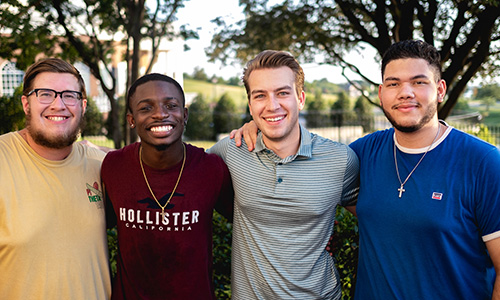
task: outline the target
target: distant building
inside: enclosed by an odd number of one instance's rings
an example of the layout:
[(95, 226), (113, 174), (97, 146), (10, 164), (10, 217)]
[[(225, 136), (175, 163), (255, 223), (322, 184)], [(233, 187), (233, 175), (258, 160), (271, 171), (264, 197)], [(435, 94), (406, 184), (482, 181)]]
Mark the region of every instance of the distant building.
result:
[[(153, 65), (151, 72), (159, 73), (167, 75), (173, 78), (183, 85), (183, 71), (182, 67), (183, 45), (183, 41), (179, 39), (171, 41), (164, 39), (161, 43), (157, 51), (158, 55), (157, 59)], [(80, 62), (73, 64), (80, 72), (84, 80), (88, 97), (92, 98), (101, 112), (105, 114), (110, 111), (111, 107), (107, 96), (103, 91), (100, 83), (91, 73), (89, 68)], [(23, 83), (24, 70), (18, 70), (15, 66), (15, 62), (0, 58), (0, 96), (12, 96), (16, 88)], [(127, 83), (127, 62), (123, 60), (124, 54), (126, 47), (119, 42), (116, 42), (115, 50), (109, 67), (112, 71), (115, 77), (117, 86), (116, 98), (125, 95)], [(152, 47), (150, 41), (141, 42), (140, 75), (144, 74), (151, 58), (152, 54)], [(104, 78), (103, 81), (110, 80), (110, 78)], [(38, 59), (43, 58), (41, 54)]]
[(0, 75), (1, 79), (0, 84), (0, 96), (13, 96), (15, 89), (21, 85), (23, 81), (24, 72), (20, 70), (16, 69), (15, 64), (11, 62), (0, 58)]

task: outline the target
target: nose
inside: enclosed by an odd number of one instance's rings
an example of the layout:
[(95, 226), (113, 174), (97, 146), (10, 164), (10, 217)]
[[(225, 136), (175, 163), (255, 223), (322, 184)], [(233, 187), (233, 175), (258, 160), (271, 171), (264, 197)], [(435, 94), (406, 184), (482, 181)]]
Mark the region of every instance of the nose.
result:
[(266, 108), (271, 111), (277, 110), (280, 106), (279, 100), (275, 95), (271, 95), (268, 99), (267, 103)]
[(66, 106), (62, 99), (62, 94), (60, 93), (56, 93), (56, 95), (52, 103), (51, 102), (51, 107), (57, 107), (66, 108)]
[(401, 86), (398, 92), (398, 98), (403, 99), (403, 100), (406, 99), (412, 98), (414, 97), (414, 93), (413, 88), (410, 83), (403, 83), (405, 84), (401, 84)]
[(154, 109), (153, 118), (160, 119), (168, 118), (169, 115), (168, 110), (167, 108), (160, 106), (158, 106)]

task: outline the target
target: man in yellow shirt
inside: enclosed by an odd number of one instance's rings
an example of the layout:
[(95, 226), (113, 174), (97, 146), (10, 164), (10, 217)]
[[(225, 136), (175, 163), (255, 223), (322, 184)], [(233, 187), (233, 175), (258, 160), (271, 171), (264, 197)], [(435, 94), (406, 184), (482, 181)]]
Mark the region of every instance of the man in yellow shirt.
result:
[(100, 177), (100, 165), (105, 153), (75, 142), (86, 108), (86, 93), (82, 77), (73, 66), (62, 60), (50, 58), (37, 62), (27, 70), (24, 79), (22, 102), (26, 117), (26, 129), (0, 135), (0, 299), (109, 299), (111, 292), (104, 210)]

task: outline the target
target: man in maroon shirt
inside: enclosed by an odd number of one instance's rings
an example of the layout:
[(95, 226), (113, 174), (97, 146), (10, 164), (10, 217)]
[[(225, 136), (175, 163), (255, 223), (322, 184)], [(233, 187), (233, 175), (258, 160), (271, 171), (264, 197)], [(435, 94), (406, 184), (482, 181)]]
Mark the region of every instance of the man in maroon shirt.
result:
[(229, 172), (222, 159), (199, 148), (183, 143), (182, 136), (188, 117), (183, 90), (177, 82), (168, 76), (157, 74), (148, 74), (138, 79), (130, 88), (127, 101), (127, 119), (130, 126), (136, 129), (141, 141), (109, 153), (103, 163), (101, 173), (107, 196), (108, 214), (115, 218), (109, 225), (117, 224), (118, 240), (117, 272), (112, 291), (112, 299), (215, 299), (212, 277), (212, 216), (214, 207), (226, 217), (232, 218), (233, 191)]

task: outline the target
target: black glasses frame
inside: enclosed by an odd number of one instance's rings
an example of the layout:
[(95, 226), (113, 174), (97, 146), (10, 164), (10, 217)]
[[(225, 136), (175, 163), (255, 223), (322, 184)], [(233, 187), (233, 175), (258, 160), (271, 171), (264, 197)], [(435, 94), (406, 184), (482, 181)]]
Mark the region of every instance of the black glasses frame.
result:
[[(81, 100), (83, 96), (81, 92), (69, 90), (65, 90), (60, 92), (58, 92), (52, 89), (44, 88), (38, 88), (30, 91), (27, 95), (28, 97), (34, 93), (35, 93), (36, 96), (39, 102), (43, 104), (51, 104), (57, 97), (59, 95), (63, 102), (67, 105), (76, 105), (77, 101), (74, 102), (76, 103), (67, 103), (64, 98), (63, 95), (65, 93), (76, 93), (77, 95), (77, 100)], [(40, 101), (38, 94), (39, 91), (49, 91), (54, 93), (55, 95), (51, 102), (44, 102)]]

